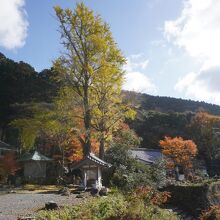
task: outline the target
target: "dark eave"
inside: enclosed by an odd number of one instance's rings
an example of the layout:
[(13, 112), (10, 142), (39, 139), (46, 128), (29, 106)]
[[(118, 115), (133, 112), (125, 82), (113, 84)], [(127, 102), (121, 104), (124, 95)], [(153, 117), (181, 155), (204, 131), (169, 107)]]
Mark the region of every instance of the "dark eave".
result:
[(104, 167), (108, 168), (112, 166), (108, 163), (95, 156), (93, 153), (89, 153), (91, 154), (88, 154), (85, 158), (78, 162), (73, 164), (71, 168), (71, 170), (74, 170), (82, 167), (83, 166), (87, 166), (85, 165), (91, 166), (89, 165), (93, 166), (92, 165), (103, 167)]
[(17, 151), (17, 149), (16, 149), (12, 146), (2, 141), (0, 141), (0, 150), (5, 151)]

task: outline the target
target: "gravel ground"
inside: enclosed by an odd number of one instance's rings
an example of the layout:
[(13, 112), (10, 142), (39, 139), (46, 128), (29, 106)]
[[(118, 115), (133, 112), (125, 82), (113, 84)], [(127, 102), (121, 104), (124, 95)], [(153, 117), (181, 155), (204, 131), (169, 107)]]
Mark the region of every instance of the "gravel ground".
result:
[(0, 195), (0, 220), (14, 220), (18, 218), (18, 217), (25, 216), (29, 214), (33, 214), (35, 211), (40, 209), (44, 207), (46, 202), (53, 201), (62, 206), (66, 205), (75, 204), (79, 202), (79, 198), (78, 200), (75, 195), (71, 194), (70, 196), (64, 196), (57, 194), (45, 194), (29, 193), (27, 194), (10, 194)]

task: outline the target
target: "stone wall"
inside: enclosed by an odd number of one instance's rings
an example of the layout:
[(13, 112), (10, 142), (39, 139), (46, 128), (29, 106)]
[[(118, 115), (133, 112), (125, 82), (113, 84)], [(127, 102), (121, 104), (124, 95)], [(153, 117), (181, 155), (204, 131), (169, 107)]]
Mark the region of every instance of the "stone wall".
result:
[(202, 212), (200, 211), (208, 208), (213, 205), (220, 205), (220, 181), (212, 181), (208, 182), (207, 182), (199, 184), (179, 185), (173, 185), (169, 186), (164, 190), (171, 192), (171, 197), (169, 202), (173, 205), (178, 207), (184, 210), (190, 214), (194, 216), (197, 216)]

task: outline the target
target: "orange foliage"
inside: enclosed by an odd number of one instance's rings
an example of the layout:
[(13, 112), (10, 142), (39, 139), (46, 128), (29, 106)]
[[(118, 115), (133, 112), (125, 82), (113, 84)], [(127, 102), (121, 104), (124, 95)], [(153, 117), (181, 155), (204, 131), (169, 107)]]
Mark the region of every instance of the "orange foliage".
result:
[(96, 139), (92, 138), (91, 141), (91, 149), (92, 153), (96, 154), (96, 156), (99, 152), (99, 143)]
[(19, 168), (17, 161), (16, 163), (15, 154), (13, 153), (9, 153), (5, 154), (5, 155), (1, 157), (0, 162), (0, 167), (4, 172), (4, 173), (8, 175), (11, 174), (15, 174), (15, 173), (20, 167)]
[(169, 137), (165, 137), (165, 139), (160, 141), (160, 145), (162, 148), (162, 153), (167, 156), (168, 162), (168, 166), (172, 167), (172, 168), (176, 165), (180, 165), (184, 168), (186, 169), (192, 167), (192, 161), (193, 157), (195, 157), (197, 153), (197, 147), (195, 143), (191, 140), (183, 140), (183, 138), (181, 137), (177, 137), (173, 138)]
[[(72, 140), (70, 142), (70, 146), (68, 159), (71, 161), (78, 161), (82, 159), (83, 157), (83, 148), (82, 144), (79, 140), (79, 139), (75, 137), (76, 138), (72, 138)], [(99, 150), (99, 144), (97, 140), (93, 138), (92, 140), (91, 138), (91, 150), (94, 154), (98, 154)], [(83, 134), (82, 136), (81, 134), (81, 138), (84, 138)]]
[(83, 157), (83, 150), (82, 145), (79, 140), (78, 138), (73, 138), (70, 142), (70, 147), (68, 159), (71, 161), (78, 161), (82, 159)]
[(212, 115), (206, 112), (200, 111), (201, 112), (197, 112), (193, 118), (191, 125), (197, 126), (197, 127), (199, 126), (200, 128), (203, 127), (205, 128), (210, 127), (212, 128), (213, 127), (219, 128), (220, 126), (220, 116)]
[(193, 120), (196, 121), (200, 122), (202, 124), (206, 124), (218, 122), (220, 121), (220, 116), (212, 115), (206, 112), (202, 111), (198, 112), (197, 111), (196, 115), (195, 115)]
[[(79, 139), (76, 135), (73, 135), (66, 138), (61, 145), (61, 146), (64, 150), (64, 154), (65, 160), (74, 161), (78, 161), (82, 159), (83, 157), (83, 146)], [(51, 148), (56, 147), (58, 142), (55, 137), (49, 137), (45, 136), (45, 140), (47, 137), (47, 142), (43, 145), (43, 151), (48, 153), (48, 155), (51, 151)], [(94, 154), (98, 154), (99, 150), (99, 142), (94, 138), (92, 138), (91, 141), (91, 150)], [(58, 152), (53, 153), (52, 158), (59, 161), (60, 160), (62, 160), (62, 152), (56, 151)], [(81, 135), (80, 137), (83, 141), (84, 139), (84, 135)]]
[(200, 220), (204, 220), (215, 219), (217, 220), (220, 219), (220, 206), (218, 205), (215, 205), (211, 206), (211, 207), (207, 209), (202, 211), (201, 215), (199, 217)]
[(171, 197), (169, 192), (165, 191), (164, 192), (160, 192), (156, 190), (151, 187), (147, 186), (143, 186), (145, 187), (139, 187), (135, 190), (133, 194), (133, 198), (138, 198), (144, 200), (146, 204), (150, 204), (159, 206), (160, 205), (166, 203), (170, 197)]
[(119, 126), (118, 130), (122, 130), (126, 131), (130, 129), (129, 125), (123, 122), (121, 122)]

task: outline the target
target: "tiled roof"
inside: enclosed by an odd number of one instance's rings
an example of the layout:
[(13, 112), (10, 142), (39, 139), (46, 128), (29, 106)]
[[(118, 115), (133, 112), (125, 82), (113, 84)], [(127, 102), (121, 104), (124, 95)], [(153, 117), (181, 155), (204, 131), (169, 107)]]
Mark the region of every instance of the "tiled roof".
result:
[(132, 156), (136, 159), (143, 162), (151, 164), (156, 162), (156, 161), (161, 159), (162, 158), (162, 154), (160, 150), (154, 149), (138, 148), (134, 149), (131, 149), (130, 151)]
[(53, 160), (43, 155), (37, 151), (33, 152), (35, 153), (28, 153), (23, 155), (19, 160), (20, 161), (49, 161)]
[(85, 157), (87, 157), (87, 158), (95, 162), (100, 164), (101, 165), (108, 166), (111, 165), (106, 162), (102, 160), (96, 156), (94, 155), (96, 154), (91, 153)]
[(108, 163), (102, 160), (96, 156), (92, 153), (89, 153), (85, 158), (78, 162), (74, 164), (73, 165), (71, 169), (73, 169), (71, 170), (77, 169), (84, 165), (90, 164), (90, 163), (98, 165), (104, 167), (110, 167), (112, 166)]

